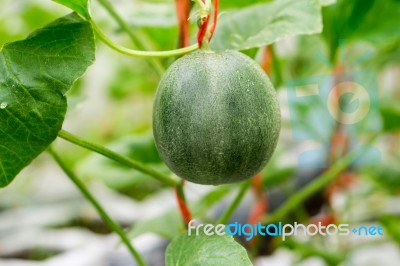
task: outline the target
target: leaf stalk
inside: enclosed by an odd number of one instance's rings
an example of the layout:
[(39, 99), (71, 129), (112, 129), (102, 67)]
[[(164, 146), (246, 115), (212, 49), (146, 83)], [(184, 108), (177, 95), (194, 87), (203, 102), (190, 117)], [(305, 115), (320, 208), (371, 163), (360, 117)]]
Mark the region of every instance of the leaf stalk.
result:
[(62, 129), (58, 134), (59, 137), (65, 140), (74, 144), (92, 151), (102, 155), (110, 159), (128, 167), (135, 169), (152, 177), (159, 180), (167, 185), (171, 186), (180, 185), (180, 180), (176, 178), (173, 178), (169, 176), (155, 170), (140, 162), (119, 154), (103, 146), (89, 142)]

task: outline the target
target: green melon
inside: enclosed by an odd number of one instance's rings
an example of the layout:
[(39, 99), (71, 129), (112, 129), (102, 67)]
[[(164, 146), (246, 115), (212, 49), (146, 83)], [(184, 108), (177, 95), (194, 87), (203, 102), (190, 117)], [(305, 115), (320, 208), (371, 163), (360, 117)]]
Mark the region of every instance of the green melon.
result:
[(280, 111), (274, 88), (266, 75), (256, 62), (237, 51), (213, 52), (198, 51), (182, 58), (172, 64), (160, 81), (156, 94), (153, 109), (153, 130), (157, 148), (162, 159), (173, 172), (180, 177), (195, 183), (215, 185), (242, 181), (255, 175), (264, 167), (269, 160), (276, 146), (280, 129)]

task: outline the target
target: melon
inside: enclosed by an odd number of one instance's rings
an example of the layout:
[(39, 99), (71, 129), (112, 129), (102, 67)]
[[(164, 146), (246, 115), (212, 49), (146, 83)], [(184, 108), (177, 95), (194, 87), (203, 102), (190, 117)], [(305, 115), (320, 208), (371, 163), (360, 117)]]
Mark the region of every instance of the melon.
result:
[(158, 152), (165, 163), (176, 175), (184, 179), (195, 183), (213, 185), (238, 182), (250, 178), (262, 170), (270, 159), (276, 147), (281, 126), (279, 105), (275, 91), (268, 77), (255, 61), (243, 54), (235, 51), (213, 52), (198, 51), (179, 59), (172, 64), (163, 76), (158, 86), (153, 107), (153, 132)]

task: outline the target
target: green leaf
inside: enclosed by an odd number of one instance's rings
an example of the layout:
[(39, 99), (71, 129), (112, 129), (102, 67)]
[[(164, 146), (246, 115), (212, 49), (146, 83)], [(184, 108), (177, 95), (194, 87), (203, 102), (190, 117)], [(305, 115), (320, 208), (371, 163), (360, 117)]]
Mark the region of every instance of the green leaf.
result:
[(90, 19), (89, 6), (88, 0), (52, 0), (71, 9), (82, 16), (86, 19)]
[(82, 75), (88, 66), (94, 62), (94, 38), (91, 26), (75, 14), (70, 14), (29, 35), (27, 39), (5, 45), (0, 52), (0, 187), (8, 185), (20, 171), (51, 144), (61, 127), (66, 113), (67, 105), (65, 94), (70, 88), (76, 79)]
[(172, 241), (167, 248), (166, 253), (166, 266), (212, 266), (216, 265), (227, 266), (251, 266), (252, 264), (244, 247), (235, 241), (232, 236), (226, 235), (221, 236), (217, 235), (208, 236), (202, 233), (197, 236), (193, 233), (189, 237), (187, 232), (185, 232)]
[[(360, 19), (359, 26), (351, 37), (355, 39), (364, 40), (368, 41), (376, 45), (384, 45), (389, 44), (395, 40), (400, 40), (400, 33), (399, 29), (400, 25), (399, 19), (400, 1), (398, 0), (387, 0), (383, 2), (375, 0), (371, 6), (368, 13)], [(365, 5), (365, 0), (360, 4), (361, 5)], [(359, 12), (357, 9), (355, 13)]]
[(268, 3), (254, 5), (237, 11), (227, 12), (221, 14), (211, 46), (215, 50), (224, 50), (228, 49), (243, 50), (270, 44), (289, 36), (305, 34), (314, 34), (322, 31), (321, 5), (318, 0), (281, 0)]
[(323, 10), (324, 35), (330, 45), (331, 53), (331, 59), (333, 60), (338, 48), (339, 42), (344, 40), (348, 43), (350, 37), (356, 32), (358, 31), (359, 27), (362, 23), (366, 15), (371, 9), (375, 0), (357, 0), (349, 2), (341, 0), (335, 5), (328, 7)]
[(335, 59), (339, 47), (339, 43), (344, 41), (347, 43), (360, 40), (367, 41), (377, 46), (389, 44), (400, 38), (400, 32), (398, 29), (398, 16), (400, 8), (400, 1), (396, 0), (376, 1), (378, 0), (358, 0), (352, 1), (340, 0), (336, 4), (323, 9), (324, 36), (330, 45), (331, 55), (331, 61)]

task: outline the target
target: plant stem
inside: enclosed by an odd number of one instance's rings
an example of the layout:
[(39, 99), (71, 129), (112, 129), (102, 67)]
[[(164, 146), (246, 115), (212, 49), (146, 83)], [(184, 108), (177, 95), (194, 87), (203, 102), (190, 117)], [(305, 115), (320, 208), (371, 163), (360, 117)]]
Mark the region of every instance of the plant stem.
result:
[(175, 0), (176, 17), (177, 17), (179, 33), (178, 43), (178, 47), (180, 48), (185, 47), (190, 45), (190, 25), (188, 17), (190, 16), (191, 4), (191, 0)]
[(262, 173), (258, 174), (252, 178), (252, 187), (256, 200), (255, 204), (254, 204), (250, 210), (250, 213), (247, 220), (247, 223), (252, 224), (256, 224), (263, 215), (264, 215), (268, 208), (268, 199), (264, 190), (264, 188), (262, 182)]
[(184, 224), (185, 222), (186, 227), (192, 219), (192, 216), (189, 208), (186, 201), (186, 197), (185, 196), (183, 186), (184, 188), (184, 182), (182, 181), (179, 185), (175, 186), (175, 192), (178, 205)]
[(59, 137), (65, 140), (82, 147), (100, 154), (110, 159), (122, 164), (126, 166), (137, 170), (141, 172), (149, 175), (170, 186), (180, 185), (180, 180), (168, 176), (153, 169), (140, 162), (131, 159), (125, 156), (119, 154), (103, 146), (89, 142), (64, 130), (61, 130), (58, 134)]
[(198, 45), (202, 50), (204, 49), (209, 50), (208, 39), (207, 33), (209, 33), (208, 30), (208, 25), (210, 17), (209, 13), (205, 14), (207, 15), (201, 15), (200, 18), (202, 24), (201, 25), (199, 28), (197, 35), (197, 39)]
[(346, 156), (344, 159), (339, 160), (336, 164), (323, 174), (313, 181), (307, 186), (290, 197), (288, 201), (282, 205), (279, 209), (269, 216), (265, 217), (265, 223), (272, 223), (276, 222), (281, 221), (292, 211), (296, 208), (304, 201), (311, 196), (331, 182), (335, 178), (344, 170), (350, 165), (353, 160)]
[(198, 49), (198, 45), (197, 44), (187, 47), (173, 50), (165, 51), (141, 51), (129, 49), (115, 43), (107, 37), (105, 33), (98, 27), (92, 19), (88, 20), (91, 24), (93, 29), (97, 34), (101, 40), (111, 48), (121, 53), (129, 56), (140, 57), (169, 57), (181, 55), (194, 51)]
[[(121, 29), (125, 31), (130, 38), (134, 44), (134, 45), (138, 47), (138, 49), (145, 50), (149, 50), (150, 47), (146, 47), (146, 43), (142, 40), (146, 40), (147, 38), (142, 32), (138, 31), (134, 33), (133, 32), (131, 28), (125, 21), (118, 13), (113, 6), (108, 0), (98, 0), (98, 1), (108, 12), (114, 19), (118, 24)], [(150, 58), (149, 62), (160, 77), (162, 76), (165, 70), (164, 66), (161, 64), (160, 60), (159, 60), (155, 58)]]
[(218, 19), (219, 7), (219, 0), (214, 0), (214, 8), (213, 21), (210, 31), (209, 41), (211, 40), (215, 31)]
[(136, 260), (140, 266), (145, 266), (147, 265), (143, 258), (133, 246), (121, 226), (112, 219), (105, 210), (90, 192), (86, 187), (84, 183), (71, 171), (61, 159), (55, 151), (50, 148), (49, 147), (48, 151), (64, 172), (76, 186), (87, 200), (91, 203), (106, 224), (116, 233), (117, 233), (132, 255)]
[[(322, 189), (338, 176), (338, 175), (352, 164), (363, 151), (361, 147), (360, 150), (353, 151), (337, 161), (331, 168), (318, 177), (304, 188), (300, 190), (289, 198), (280, 208), (270, 215), (266, 216), (263, 220), (263, 223), (272, 223), (281, 221), (292, 211), (308, 198), (310, 197)], [(373, 143), (372, 142), (379, 134), (374, 134), (365, 144)]]
[(281, 67), (279, 58), (278, 57), (276, 53), (275, 47), (273, 44), (269, 46), (271, 52), (272, 58), (272, 67), (274, 72), (275, 78), (275, 82), (274, 84), (276, 88), (280, 86), (281, 85), (283, 80)]
[(249, 181), (245, 181), (241, 186), (237, 195), (231, 204), (227, 209), (224, 214), (223, 213), (217, 223), (218, 224), (226, 224), (233, 213), (237, 208), (251, 184), (251, 180), (247, 180)]

